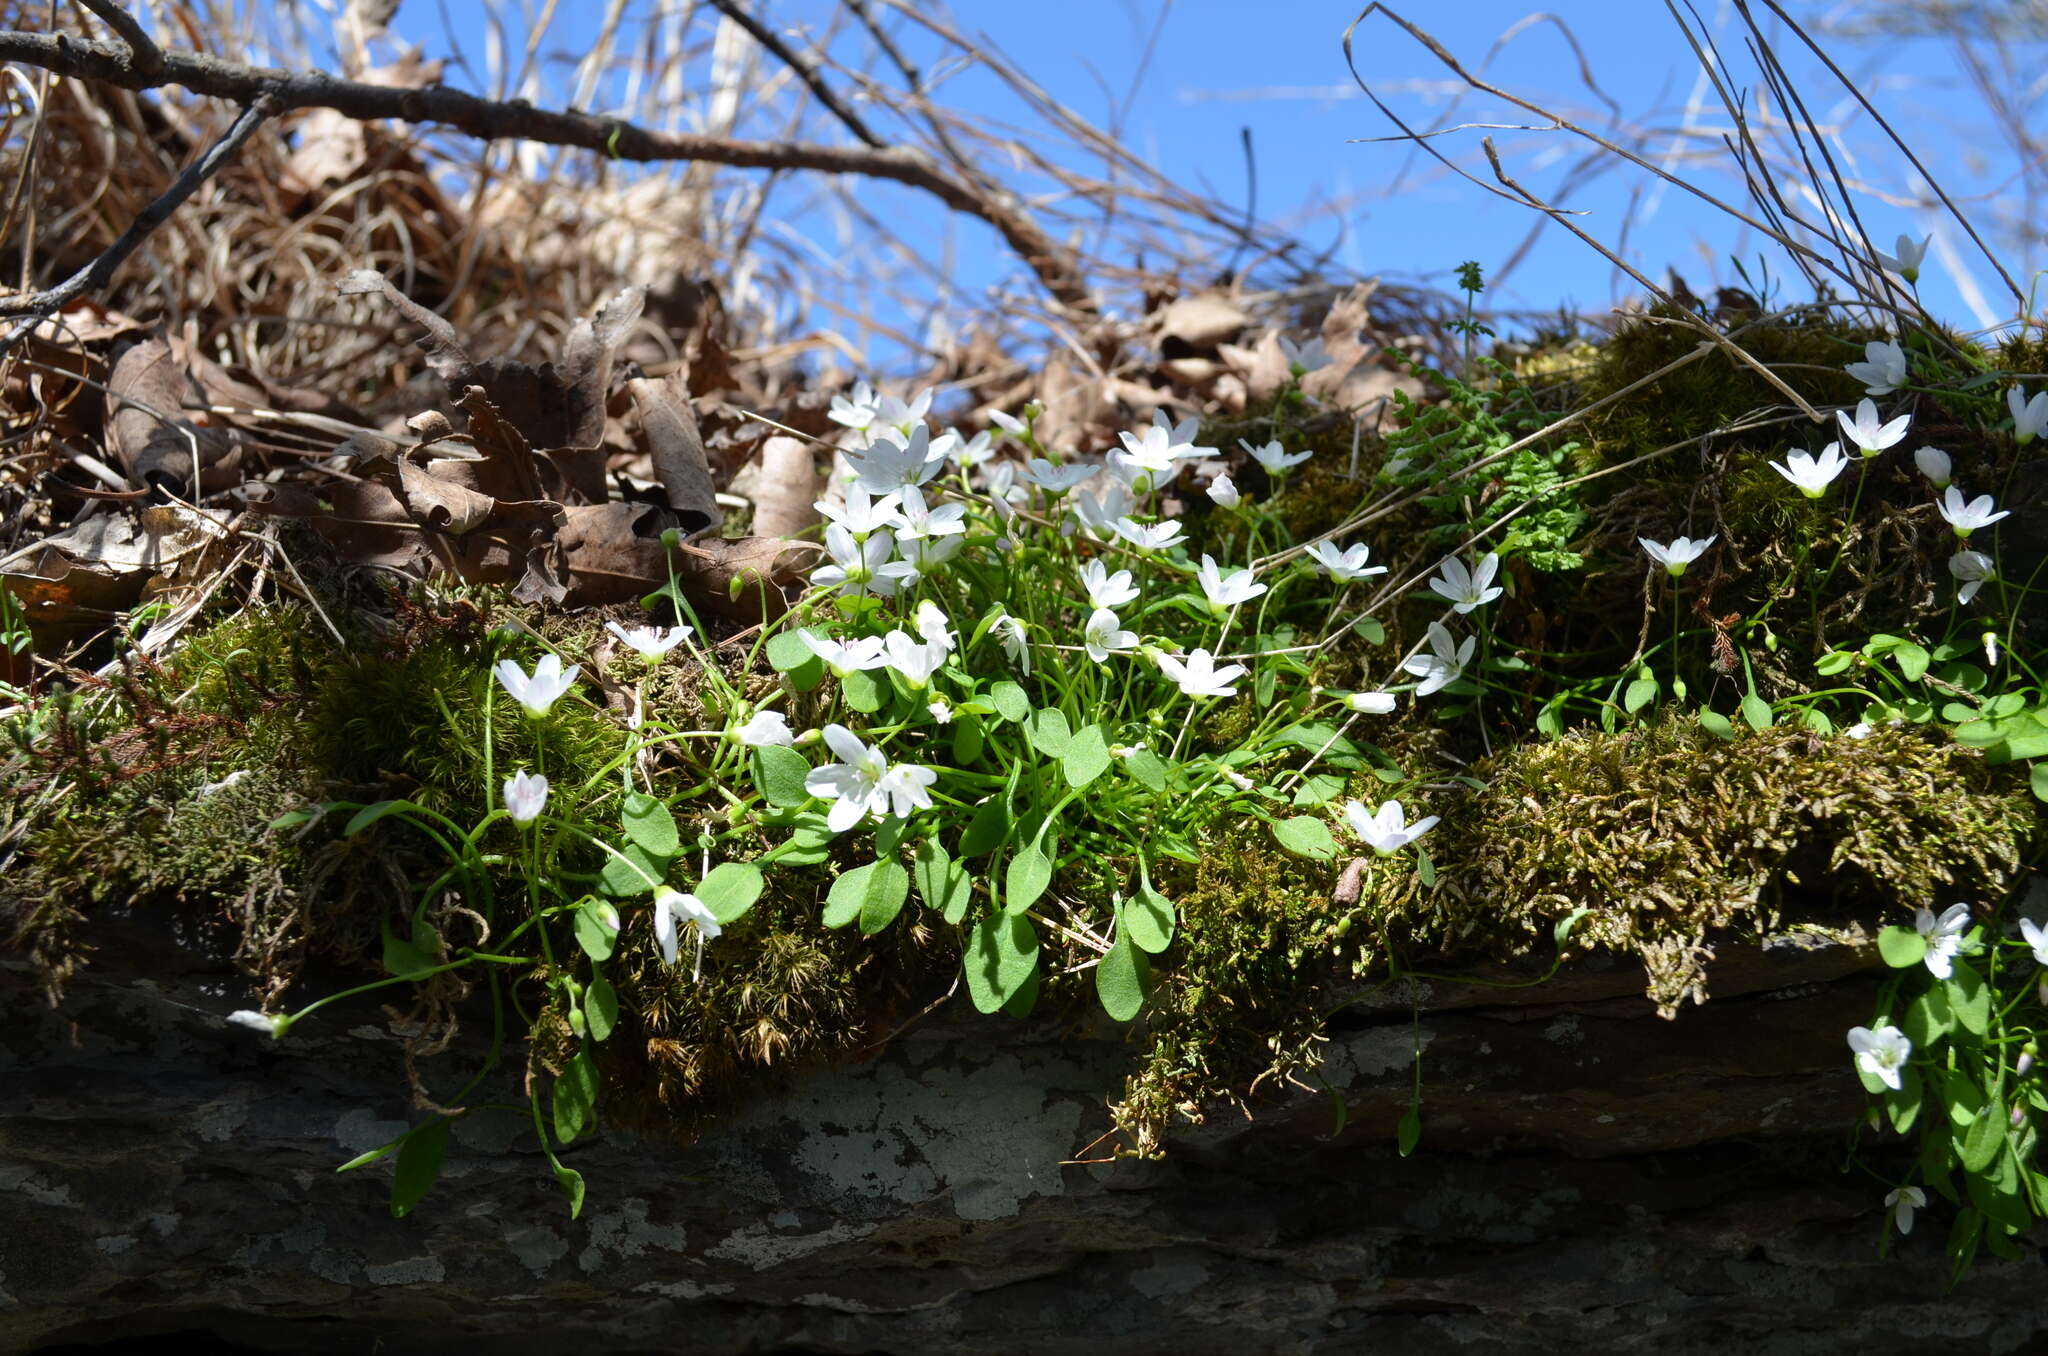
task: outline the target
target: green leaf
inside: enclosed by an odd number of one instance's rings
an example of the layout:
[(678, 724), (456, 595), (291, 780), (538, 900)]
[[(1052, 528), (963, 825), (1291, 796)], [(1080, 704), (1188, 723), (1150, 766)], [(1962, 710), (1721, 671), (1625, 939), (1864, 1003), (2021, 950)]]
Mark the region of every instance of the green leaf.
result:
[(812, 768), (807, 759), (793, 748), (780, 745), (766, 745), (752, 751), (753, 776), (756, 787), (769, 804), (784, 808), (795, 808), (803, 805), (811, 799), (805, 783)]
[(1852, 652), (1842, 651), (1830, 651), (1819, 658), (1815, 665), (1816, 673), (1822, 676), (1833, 676), (1844, 672), (1852, 666), (1856, 658)]
[(1341, 795), (1348, 784), (1347, 778), (1331, 773), (1315, 773), (1306, 778), (1293, 796), (1292, 802), (1295, 807), (1308, 808), (1323, 805)]
[(1039, 898), (1049, 886), (1054, 865), (1037, 843), (1028, 843), (1020, 847), (1009, 863), (1006, 871), (1003, 907), (1008, 913), (1017, 913), (1027, 908)]
[(1590, 907), (1580, 906), (1573, 909), (1557, 921), (1553, 929), (1554, 944), (1560, 951), (1564, 948), (1572, 932), (1581, 920), (1594, 912)]
[(856, 670), (841, 680), (840, 691), (852, 709), (865, 713), (878, 712), (888, 701), (891, 691), (886, 678), (868, 670)]
[(1878, 948), (1881, 956), (1891, 968), (1906, 969), (1921, 963), (1926, 955), (1926, 938), (1916, 930), (1894, 925), (1883, 927), (1878, 938)]
[(1708, 733), (1720, 739), (1732, 741), (1736, 738), (1736, 732), (1731, 722), (1724, 716), (1710, 709), (1702, 708), (1697, 715), (1698, 722)]
[(389, 1210), (394, 1218), (405, 1218), (422, 1199), (439, 1175), (448, 1141), (449, 1120), (442, 1116), (436, 1116), (404, 1137), (398, 1155)]
[(1745, 721), (1754, 729), (1759, 731), (1769, 728), (1774, 723), (1770, 705), (1753, 691), (1743, 697), (1741, 704), (1741, 713)]
[(1269, 663), (1259, 667), (1254, 679), (1254, 701), (1261, 710), (1271, 707), (1277, 686), (1278, 672), (1277, 666)]
[(383, 927), (383, 941), (382, 962), (388, 973), (401, 978), (412, 978), (434, 968), (434, 962), (413, 942), (397, 938), (386, 923)]
[(957, 714), (953, 724), (951, 745), (954, 763), (959, 767), (965, 767), (979, 761), (984, 747), (985, 739), (981, 720), (973, 714)]
[(1911, 1042), (1916, 1052), (1928, 1052), (1954, 1029), (1954, 1018), (1948, 1002), (1946, 985), (1936, 985), (1920, 995), (1907, 1008), (1900, 1021), (1900, 1028)]
[(1930, 662), (1930, 654), (1919, 645), (1908, 642), (1902, 642), (1891, 650), (1891, 657), (1907, 680), (1917, 682), (1926, 675)]
[(588, 1050), (584, 1048), (571, 1058), (560, 1077), (555, 1080), (552, 1091), (552, 1104), (554, 1128), (557, 1139), (564, 1144), (570, 1143), (590, 1126), (599, 1087), (599, 1075)]
[(1096, 965), (1095, 984), (1098, 997), (1106, 1013), (1115, 1021), (1126, 1022), (1135, 1018), (1142, 1009), (1149, 980), (1149, 966), (1144, 953), (1133, 945), (1129, 935), (1120, 933), (1115, 943)]
[(1014, 994), (1002, 1004), (1001, 1012), (1014, 1019), (1021, 1020), (1029, 1016), (1041, 992), (1040, 972), (1035, 965), (1026, 975), (1025, 979)]
[(1426, 888), (1433, 887), (1436, 881), (1436, 870), (1433, 859), (1428, 849), (1417, 844), (1415, 850), (1418, 880)]
[(1551, 738), (1560, 737), (1563, 731), (1562, 710), (1562, 698), (1558, 698), (1546, 704), (1537, 714), (1535, 724), (1538, 733)]
[(1274, 822), (1273, 827), (1274, 837), (1284, 849), (1296, 855), (1318, 860), (1329, 860), (1336, 856), (1339, 849), (1327, 823), (1320, 818), (1309, 816), (1298, 816)]
[(1073, 734), (1062, 757), (1065, 779), (1069, 786), (1076, 789), (1087, 786), (1109, 769), (1110, 757), (1103, 729), (1099, 724), (1092, 724)]
[(1028, 699), (1022, 688), (1015, 681), (1004, 680), (992, 685), (990, 696), (999, 714), (1005, 719), (1013, 723), (1022, 723), (1032, 711)]
[(589, 1034), (594, 1041), (603, 1042), (616, 1029), (618, 1020), (618, 997), (615, 987), (601, 976), (596, 976), (585, 991), (583, 1008)]
[(2036, 798), (2048, 803), (2048, 760), (2034, 762), (2030, 772), (2030, 787)]
[(569, 1201), (572, 1220), (579, 1217), (585, 1198), (585, 1183), (580, 1173), (556, 1163), (554, 1170), (556, 1179)]
[(628, 840), (639, 847), (650, 857), (658, 859), (672, 858), (679, 849), (679, 835), (676, 823), (666, 804), (656, 797), (637, 791), (625, 796), (622, 812), (622, 828)]
[(419, 808), (412, 802), (400, 798), (372, 803), (359, 811), (353, 816), (343, 830), (343, 837), (351, 837), (378, 821), (394, 813)]
[(1168, 788), (1168, 766), (1161, 758), (1149, 749), (1141, 748), (1134, 753), (1123, 759), (1123, 766), (1128, 773), (1142, 785), (1155, 792), (1164, 793)]
[(764, 874), (756, 864), (749, 862), (726, 862), (716, 867), (704, 877), (694, 892), (701, 903), (710, 910), (721, 925), (729, 925), (745, 915), (761, 895), (765, 884)]
[(1359, 618), (1356, 629), (1359, 635), (1370, 645), (1380, 645), (1385, 643), (1386, 632), (1382, 623), (1371, 617)]
[(1039, 944), (1030, 920), (1023, 915), (996, 912), (987, 915), (970, 930), (963, 963), (970, 996), (978, 1012), (994, 1013), (1020, 990), (1037, 969)]
[(943, 846), (935, 839), (926, 839), (919, 847), (913, 859), (912, 878), (919, 896), (927, 906), (942, 913), (948, 923), (957, 924), (962, 921), (972, 895), (972, 877), (962, 865), (953, 861)]
[(1412, 1105), (1397, 1124), (1397, 1148), (1400, 1156), (1404, 1158), (1412, 1155), (1419, 1143), (1421, 1127), (1419, 1107)]
[(1027, 737), (1034, 747), (1049, 758), (1058, 759), (1064, 755), (1072, 737), (1068, 721), (1061, 711), (1049, 708), (1037, 711), (1026, 726)]
[(610, 958), (615, 948), (617, 935), (616, 928), (607, 924), (616, 917), (616, 910), (596, 897), (587, 895), (578, 902), (573, 924), (576, 940), (583, 951), (594, 961), (603, 961)]
[(1624, 693), (1624, 710), (1633, 715), (1657, 698), (1661, 685), (1653, 675), (1634, 679), (1627, 686)]
[(316, 810), (302, 808), (285, 812), (269, 822), (266, 827), (270, 832), (298, 826), (316, 818)]
[(786, 630), (777, 633), (769, 638), (765, 647), (765, 654), (772, 668), (779, 672), (787, 673), (817, 659), (817, 655), (805, 640), (802, 632), (798, 630)]
[(997, 795), (989, 798), (976, 809), (959, 841), (959, 852), (964, 857), (983, 855), (1001, 845), (1009, 836), (1011, 822), (1007, 804), (1003, 796)]
[(1958, 960), (1953, 963), (1952, 977), (1946, 982), (1948, 1004), (1956, 1020), (1963, 1028), (1980, 1037), (1989, 1033), (1992, 1013), (1992, 993), (1982, 976), (1966, 962)]
[(1908, 1066), (1902, 1071), (1901, 1088), (1895, 1091), (1887, 1088), (1884, 1093), (1887, 1113), (1895, 1130), (1902, 1134), (1908, 1132), (1916, 1121), (1924, 1100), (1924, 1083), (1917, 1069)]
[(1979, 1174), (1989, 1167), (2005, 1146), (2006, 1112), (1999, 1099), (1991, 1099), (1966, 1130), (1959, 1148), (1960, 1163), (1967, 1173)]
[[(823, 921), (828, 928), (840, 928), (860, 919), (864, 931), (878, 931), (892, 920), (907, 896), (908, 875), (898, 863), (887, 861), (875, 861), (845, 872), (835, 879), (829, 891)], [(868, 926), (872, 919), (881, 920), (875, 927)]]
[(1176, 912), (1172, 901), (1148, 885), (1142, 885), (1135, 898), (1123, 905), (1119, 926), (1135, 945), (1154, 954), (1162, 952), (1170, 945), (1175, 930)]
[(806, 812), (793, 817), (794, 830), (788, 838), (757, 860), (756, 865), (778, 863), (790, 865), (815, 865), (828, 860), (832, 843), (836, 837), (823, 815)]
[(637, 844), (629, 843), (618, 856), (608, 854), (599, 878), (600, 887), (612, 896), (623, 898), (649, 892), (667, 876), (667, 859), (651, 856)]

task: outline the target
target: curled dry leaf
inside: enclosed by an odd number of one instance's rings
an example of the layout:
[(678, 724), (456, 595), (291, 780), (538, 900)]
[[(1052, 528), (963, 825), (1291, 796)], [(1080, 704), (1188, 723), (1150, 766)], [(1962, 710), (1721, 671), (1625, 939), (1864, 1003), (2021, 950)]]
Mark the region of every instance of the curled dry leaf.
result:
[(39, 653), (51, 653), (112, 623), (120, 612), (153, 594), (207, 577), (230, 537), (229, 515), (177, 505), (147, 506), (134, 515), (110, 513), (96, 515), (44, 540), (4, 572), (5, 586), (22, 608)]
[(661, 379), (638, 378), (625, 383), (638, 416), (640, 437), (671, 511), (684, 533), (693, 534), (716, 528), (722, 519), (700, 432), (692, 409), (685, 374), (677, 373)]
[(202, 490), (233, 484), (239, 473), (239, 455), (235, 443), (220, 430), (206, 427), (182, 414), (186, 402), (200, 403), (204, 395), (163, 338), (152, 334), (117, 352), (108, 382), (108, 447), (133, 486), (160, 489), (186, 499), (194, 495), (193, 473), (196, 462)]
[(1332, 902), (1336, 907), (1347, 908), (1355, 906), (1361, 898), (1364, 876), (1369, 864), (1368, 858), (1358, 857), (1351, 860), (1341, 874), (1332, 892)]
[[(820, 518), (814, 506), (818, 496), (816, 460), (809, 445), (801, 440), (777, 434), (762, 441), (757, 462), (746, 468), (745, 492), (754, 500), (754, 531), (757, 536), (773, 538), (795, 538), (814, 526)], [(741, 488), (736, 478), (735, 489)]]
[(1157, 315), (1155, 323), (1164, 355), (1169, 358), (1184, 356), (1196, 351), (1213, 350), (1218, 345), (1235, 339), (1252, 320), (1247, 312), (1223, 292), (1212, 289), (1181, 297), (1167, 304)]

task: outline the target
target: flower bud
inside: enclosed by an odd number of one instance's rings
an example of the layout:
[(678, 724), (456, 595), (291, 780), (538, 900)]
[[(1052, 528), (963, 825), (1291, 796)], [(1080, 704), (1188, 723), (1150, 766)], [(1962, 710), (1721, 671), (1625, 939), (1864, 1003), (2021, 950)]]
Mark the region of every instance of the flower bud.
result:
[(579, 1037), (583, 1037), (586, 1033), (586, 1020), (582, 1011), (579, 1007), (572, 1007), (568, 1013), (568, 1020), (573, 1033)]
[(2026, 1107), (2022, 1104), (2015, 1104), (2011, 1109), (2009, 1121), (2012, 1128), (2019, 1129), (2026, 1124)]
[(665, 550), (673, 551), (681, 544), (681, 535), (678, 529), (671, 527), (663, 531), (660, 540)]
[(2014, 1068), (2015, 1077), (2023, 1078), (2027, 1076), (2034, 1064), (2036, 1052), (2034, 1046), (2031, 1042), (2024, 1046)]

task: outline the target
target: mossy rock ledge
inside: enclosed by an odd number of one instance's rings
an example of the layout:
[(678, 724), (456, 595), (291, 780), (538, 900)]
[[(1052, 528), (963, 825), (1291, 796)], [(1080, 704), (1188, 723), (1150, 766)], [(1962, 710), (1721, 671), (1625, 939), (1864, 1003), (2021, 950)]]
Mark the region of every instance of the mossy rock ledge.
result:
[[(459, 1121), (437, 1191), (407, 1219), (389, 1216), (383, 1167), (337, 1177), (334, 1165), (395, 1135), (409, 1113), (386, 1016), (367, 999), (270, 1045), (219, 1023), (233, 959), (141, 916), (99, 922), (95, 963), (54, 1011), (24, 966), (0, 971), (10, 1019), (0, 1042), (0, 1349), (146, 1351), (178, 1334), (218, 1351), (503, 1351), (727, 1352), (1438, 1351), (1874, 1352), (2034, 1350), (2048, 1322), (2039, 1262), (1984, 1259), (1953, 1289), (1934, 1229), (1877, 1255), (1883, 1216), (1868, 1178), (1839, 1171), (1861, 1098), (1841, 1033), (1869, 1016), (1879, 973), (1869, 948), (1839, 941), (1719, 947), (1709, 966), (1714, 998), (1671, 1022), (1656, 1019), (1640, 963), (1597, 953), (1526, 989), (1412, 978), (1360, 997), (1331, 1020), (1322, 1066), (1302, 1079), (1168, 1131), (1163, 1159), (1092, 1162), (1130, 1061), (1118, 1029), (1069, 1032), (946, 1008), (859, 1064), (808, 1074), (684, 1148), (608, 1130), (568, 1158), (593, 1185), (583, 1218), (571, 1222), (518, 1113), (481, 1111)], [(1425, 1075), (1423, 1145), (1405, 1160), (1392, 1147), (1420, 1041)]]

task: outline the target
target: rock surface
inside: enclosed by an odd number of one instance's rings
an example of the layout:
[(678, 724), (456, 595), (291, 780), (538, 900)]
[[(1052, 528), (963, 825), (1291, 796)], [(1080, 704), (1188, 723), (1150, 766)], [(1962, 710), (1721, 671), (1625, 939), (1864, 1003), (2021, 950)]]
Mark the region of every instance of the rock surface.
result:
[[(689, 1149), (609, 1133), (570, 1153), (591, 1188), (583, 1218), (571, 1221), (519, 1114), (482, 1112), (459, 1123), (442, 1181), (409, 1219), (388, 1216), (386, 1166), (336, 1177), (336, 1164), (397, 1134), (407, 1116), (398, 1050), (374, 1004), (330, 1010), (277, 1045), (221, 1023), (231, 972), (162, 939), (111, 940), (60, 1011), (50, 1012), (19, 968), (0, 971), (10, 1018), (0, 1038), (0, 1350), (153, 1350), (201, 1336), (204, 1350), (323, 1351), (554, 1353), (590, 1345), (607, 1352), (1239, 1353), (1994, 1352), (2037, 1350), (2048, 1325), (2042, 1266), (1985, 1261), (1951, 1290), (1941, 1208), (1881, 1260), (1883, 1180), (1845, 1163), (1845, 1129), (1862, 1110), (1841, 1033), (1868, 1016), (1875, 980), (1848, 949), (1725, 954), (1708, 1005), (1657, 1021), (1630, 967), (1582, 964), (1542, 986), (1517, 990), (1418, 980), (1362, 996), (1333, 1025), (1321, 1090), (1283, 1090), (1246, 1117), (1226, 1108), (1175, 1136), (1165, 1162), (1076, 1163), (1103, 1131), (1126, 1064), (1112, 1032), (1077, 1039), (970, 1013), (912, 1028), (868, 1065), (814, 1074)], [(1424, 1047), (1423, 1146), (1406, 1161), (1391, 1152), (1392, 1126), (1408, 1103), (1415, 1041)]]

